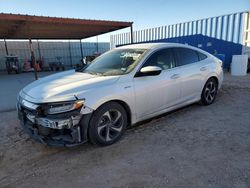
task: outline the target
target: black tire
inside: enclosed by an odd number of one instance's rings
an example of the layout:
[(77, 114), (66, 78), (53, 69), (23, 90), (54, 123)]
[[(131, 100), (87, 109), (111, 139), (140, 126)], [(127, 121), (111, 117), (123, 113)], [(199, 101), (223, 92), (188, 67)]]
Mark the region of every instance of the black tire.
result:
[(216, 98), (218, 89), (218, 84), (215, 78), (210, 78), (206, 83), (202, 91), (201, 98), (200, 103), (201, 101), (201, 104), (205, 105), (209, 105), (213, 103)]
[(93, 114), (90, 121), (88, 132), (89, 139), (91, 143), (103, 146), (111, 145), (112, 144), (119, 140), (124, 133), (128, 123), (127, 114), (125, 110), (119, 103), (115, 102), (110, 102), (103, 105), (96, 110)]

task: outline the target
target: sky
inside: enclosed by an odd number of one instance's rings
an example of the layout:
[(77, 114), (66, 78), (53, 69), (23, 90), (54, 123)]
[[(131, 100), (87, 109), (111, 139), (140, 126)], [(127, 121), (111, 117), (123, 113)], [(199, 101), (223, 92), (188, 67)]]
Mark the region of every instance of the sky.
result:
[[(243, 11), (250, 10), (250, 0), (39, 0), (0, 0), (0, 12), (6, 13), (35, 15), (44, 16), (67, 17), (71, 18), (94, 19), (124, 21), (130, 21), (134, 22), (133, 26), (134, 30), (139, 30), (149, 28), (162, 26), (209, 17), (211, 17)], [(118, 33), (129, 32), (129, 28), (98, 36), (98, 42), (109, 42), (110, 35)], [(97, 36), (83, 40), (87, 42), (97, 42)]]

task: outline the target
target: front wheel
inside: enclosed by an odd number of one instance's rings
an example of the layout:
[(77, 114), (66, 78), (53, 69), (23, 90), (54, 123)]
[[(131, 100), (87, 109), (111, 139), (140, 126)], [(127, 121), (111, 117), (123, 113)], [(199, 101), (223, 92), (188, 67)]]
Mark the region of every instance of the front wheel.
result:
[(203, 89), (201, 96), (201, 103), (204, 105), (209, 105), (213, 103), (216, 97), (218, 88), (218, 84), (217, 82), (214, 78), (210, 78), (206, 83)]
[(103, 105), (96, 110), (93, 115), (90, 121), (89, 130), (89, 138), (92, 143), (104, 146), (112, 144), (120, 139), (124, 132), (127, 126), (128, 122), (127, 118), (127, 114), (125, 110), (119, 103), (114, 102), (110, 102)]

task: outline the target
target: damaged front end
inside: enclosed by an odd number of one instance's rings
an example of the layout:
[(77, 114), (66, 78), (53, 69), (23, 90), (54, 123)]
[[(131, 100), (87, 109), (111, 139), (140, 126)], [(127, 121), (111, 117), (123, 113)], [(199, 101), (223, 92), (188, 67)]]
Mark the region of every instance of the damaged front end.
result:
[(34, 139), (44, 144), (52, 146), (65, 146), (70, 147), (84, 143), (87, 141), (87, 134), (88, 126), (91, 115), (93, 111), (91, 108), (84, 106), (84, 100), (68, 101), (63, 103), (43, 104), (35, 104), (23, 99), (18, 98), (17, 104), (18, 116), (25, 131)]

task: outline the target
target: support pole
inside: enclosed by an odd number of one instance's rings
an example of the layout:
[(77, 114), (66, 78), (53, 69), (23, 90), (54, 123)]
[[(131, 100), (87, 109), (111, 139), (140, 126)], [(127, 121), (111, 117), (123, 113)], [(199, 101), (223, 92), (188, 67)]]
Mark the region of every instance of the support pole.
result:
[(38, 46), (39, 60), (42, 61), (41, 52), (40, 48), (40, 44), (38, 40), (37, 41)]
[(8, 50), (7, 43), (5, 39), (4, 40), (5, 46), (6, 56), (8, 56), (9, 55)]
[(81, 55), (81, 59), (83, 59), (83, 55), (82, 46), (81, 38), (80, 40), (80, 47)]
[(70, 39), (69, 41), (69, 51), (70, 59), (71, 67), (73, 67), (72, 57), (71, 50)]
[(130, 28), (131, 40), (131, 44), (133, 44), (133, 40), (134, 42), (133, 37), (133, 25), (131, 25)]
[(81, 57), (81, 61), (84, 66), (83, 57), (82, 44), (81, 39), (80, 40), (80, 45)]
[(96, 51), (98, 54), (99, 49), (98, 42), (98, 36), (96, 36), (96, 44), (97, 42), (96, 47)]
[(36, 62), (33, 48), (32, 41), (33, 40), (29, 39), (29, 44), (31, 56), (31, 61), (34, 69), (35, 79), (37, 80), (38, 79), (36, 66)]

